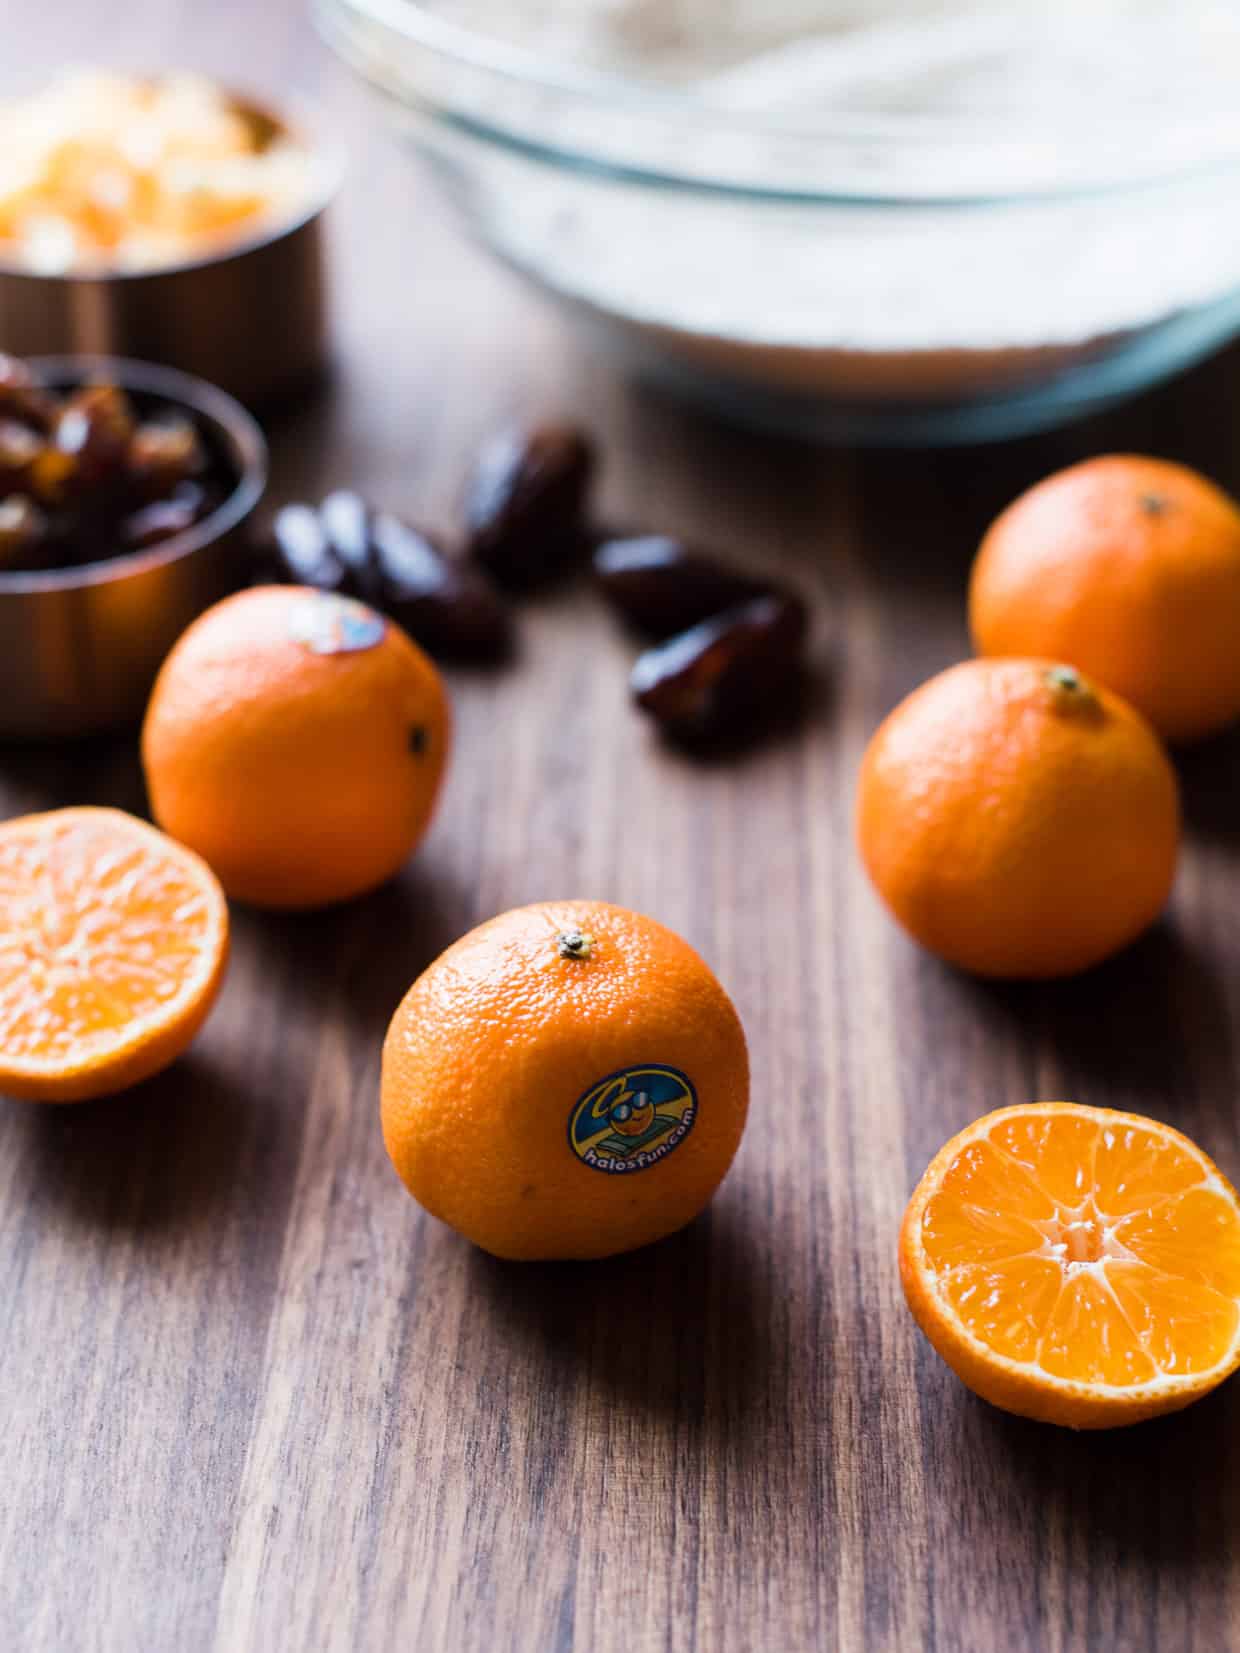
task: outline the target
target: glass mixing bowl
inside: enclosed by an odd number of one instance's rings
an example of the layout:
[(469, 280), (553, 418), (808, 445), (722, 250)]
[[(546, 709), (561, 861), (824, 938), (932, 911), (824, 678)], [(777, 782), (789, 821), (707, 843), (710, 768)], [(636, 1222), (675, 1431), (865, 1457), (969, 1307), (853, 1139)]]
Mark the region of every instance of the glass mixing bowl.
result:
[[(1092, 412), (1184, 367), (1240, 331), (1240, 108), (1231, 89), (1240, 66), (1240, 19), (1214, 0), (1140, 6), (1145, 35), (1087, 34), (1064, 12), (1061, 55), (997, 97), (976, 92), (955, 110), (914, 88), (892, 106), (762, 107), (759, 72), (686, 85), (610, 73), (523, 42), (515, 23), (537, 0), (512, 0), (502, 38), (460, 25), (461, 0), (317, 0), (318, 22), (329, 41), (380, 93), (432, 162), (457, 210), (495, 253), (597, 326), (638, 367), (735, 418), (829, 439), (910, 444), (985, 440), (1020, 434)], [(1125, 72), (1098, 75), (1113, 57)]]

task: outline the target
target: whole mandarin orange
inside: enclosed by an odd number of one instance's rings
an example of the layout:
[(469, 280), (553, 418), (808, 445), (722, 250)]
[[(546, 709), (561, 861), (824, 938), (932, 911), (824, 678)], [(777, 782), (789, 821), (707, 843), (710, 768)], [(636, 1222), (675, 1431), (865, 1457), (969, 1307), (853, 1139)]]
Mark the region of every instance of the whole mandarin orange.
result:
[(164, 830), (199, 853), (211, 865), (230, 897), (269, 908), (308, 908), (343, 901), (381, 884), (396, 872), (427, 829), (440, 784), (450, 739), (447, 695), (436, 668), (400, 628), (360, 603), (296, 587), (263, 587), (240, 592), (211, 608), (181, 636), (157, 677), (142, 732), (142, 756), (153, 813)]
[(1098, 457), (1055, 474), (1028, 491), (999, 516), (985, 536), (973, 569), (970, 590), (970, 622), (976, 649), (982, 656), (1047, 656), (1070, 663), (1130, 701), (1168, 740), (1188, 740), (1205, 735), (1240, 717), (1240, 509), (1226, 494), (1195, 471), (1174, 463), (1128, 455)]
[(652, 919), (602, 902), (564, 901), (522, 907), (490, 920), (454, 944), (416, 980), (392, 1020), (382, 1055), (381, 1114), (386, 1149), (407, 1188), (426, 1209), (487, 1251), (507, 1259), (597, 1258), (644, 1246), (683, 1227), (705, 1207), (730, 1166), (745, 1127), (749, 1086), (746, 1041), (736, 1011), (713, 973), (687, 943)]
[(1176, 776), (1159, 741), (1139, 714), (1111, 692), (1090, 684), (1074, 668), (1027, 660), (969, 660), (923, 684), (892, 712), (870, 742), (860, 774), (856, 834), (867, 871), (893, 914), (923, 946), (966, 970), (992, 977), (1041, 978), (1067, 975), (1091, 967), (1135, 938), (1159, 914), (1171, 890), (1178, 851), (1180, 812)]

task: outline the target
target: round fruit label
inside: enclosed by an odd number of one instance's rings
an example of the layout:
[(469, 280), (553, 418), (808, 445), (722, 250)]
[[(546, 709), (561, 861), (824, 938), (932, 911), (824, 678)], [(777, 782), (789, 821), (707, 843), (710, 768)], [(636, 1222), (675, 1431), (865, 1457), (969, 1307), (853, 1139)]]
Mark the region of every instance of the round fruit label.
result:
[(569, 1143), (575, 1155), (591, 1168), (609, 1174), (625, 1174), (649, 1168), (676, 1150), (688, 1135), (696, 1119), (698, 1103), (690, 1078), (676, 1068), (659, 1065), (629, 1067), (599, 1080), (575, 1104), (568, 1123)]
[(356, 600), (321, 592), (307, 595), (292, 611), (288, 622), (291, 637), (315, 654), (324, 655), (361, 651), (375, 646), (383, 640), (386, 624), (382, 616)]

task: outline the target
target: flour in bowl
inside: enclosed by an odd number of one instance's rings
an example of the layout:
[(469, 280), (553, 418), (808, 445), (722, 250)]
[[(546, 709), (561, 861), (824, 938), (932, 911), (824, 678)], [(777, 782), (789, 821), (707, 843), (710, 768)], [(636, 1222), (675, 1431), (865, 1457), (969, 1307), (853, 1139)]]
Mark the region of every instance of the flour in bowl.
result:
[[(589, 71), (658, 95), (631, 113), (604, 96), (569, 107), (549, 94), (543, 111), (526, 82), (487, 111), (489, 118), (560, 156), (585, 155), (618, 168), (611, 179), (552, 163), (532, 174), (527, 158), (490, 165), (481, 214), (505, 256), (543, 282), (694, 369), (773, 388), (856, 400), (948, 400), (1004, 393), (1111, 351), (1144, 330), (1227, 299), (1240, 288), (1240, 166), (1192, 170), (1199, 154), (1234, 134), (1240, 62), (1240, 8), (1229, 0), (991, 0), (987, 5), (900, 0), (441, 0), (438, 16), (521, 47), (545, 70)], [(651, 188), (660, 173), (691, 182), (751, 185), (751, 194)], [(765, 185), (778, 174), (786, 198)]]
[(1155, 85), (1161, 97), (1177, 83), (1222, 95), (1233, 87), (1240, 42), (1240, 19), (1231, 0), (921, 0), (440, 0), (436, 14), (473, 32), (526, 47), (550, 64), (557, 61), (649, 83), (680, 86), (715, 101), (768, 109), (823, 106), (895, 110), (1033, 109), (1139, 96)]

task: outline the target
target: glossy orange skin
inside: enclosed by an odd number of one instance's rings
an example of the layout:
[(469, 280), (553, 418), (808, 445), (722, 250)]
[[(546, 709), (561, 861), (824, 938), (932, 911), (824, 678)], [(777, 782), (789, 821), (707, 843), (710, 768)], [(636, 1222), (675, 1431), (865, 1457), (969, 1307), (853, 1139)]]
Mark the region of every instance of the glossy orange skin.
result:
[(1135, 705), (1164, 737), (1177, 742), (1205, 736), (1240, 717), (1240, 509), (1222, 490), (1185, 466), (1137, 456), (1115, 455), (1090, 460), (1051, 476), (1024, 494), (999, 516), (985, 536), (973, 569), (969, 595), (970, 624), (977, 653), (987, 656), (1039, 656), (1069, 662)]
[(974, 659), (946, 671), (920, 687), (892, 712), (870, 742), (860, 776), (856, 822), (858, 842), (870, 878), (896, 918), (924, 947), (965, 970), (989, 977), (1044, 978), (1068, 975), (1091, 967), (1136, 938), (1161, 912), (1173, 883), (1181, 831), (1176, 776), (1157, 738), (1141, 717), (1117, 697), (1094, 686), (1074, 694), (1052, 687), (1048, 662)]
[(241, 592), (210, 609), (183, 634), (159, 673), (142, 732), (142, 755), (153, 814), (163, 828), (207, 860), (232, 898), (267, 908), (310, 908), (347, 900), (386, 881), (400, 868), (429, 825), (447, 758), (450, 720), (446, 693), (437, 669), (402, 630), (387, 620), (381, 643), (358, 651), (316, 655), (292, 634), (296, 611), (308, 594), (298, 587), (263, 587)]
[[(606, 903), (564, 900), (515, 909), (485, 923), (454, 944), (414, 983), (393, 1018), (384, 1047), (381, 1092), (382, 1133), (394, 1166), (411, 1193), (426, 1209), (486, 1250), (509, 1259), (599, 1258), (646, 1245), (683, 1227), (705, 1207), (733, 1161), (745, 1125), (749, 1090), (747, 1043), (736, 1011), (713, 973), (684, 940), (651, 919)], [(650, 1062), (677, 1068), (691, 1077), (699, 1111), (690, 1133), (660, 1162), (625, 1174), (604, 1174), (581, 1161), (568, 1142), (568, 1125), (578, 1100), (599, 1080), (627, 1068)], [(563, 958), (556, 939), (577, 929), (593, 938), (589, 958)]]

